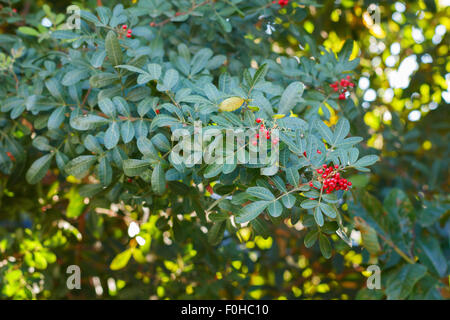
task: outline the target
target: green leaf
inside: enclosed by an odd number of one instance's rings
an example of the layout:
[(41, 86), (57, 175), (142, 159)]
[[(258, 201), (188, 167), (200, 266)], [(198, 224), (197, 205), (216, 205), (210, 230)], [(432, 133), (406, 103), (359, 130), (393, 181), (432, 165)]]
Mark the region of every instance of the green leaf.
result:
[(114, 118), (116, 114), (116, 112), (114, 104), (109, 98), (104, 98), (98, 102), (99, 107), (103, 113), (112, 118)]
[(220, 174), (222, 171), (224, 164), (214, 163), (209, 165), (208, 166), (205, 170), (204, 175), (204, 177), (207, 179), (212, 178)]
[(202, 48), (204, 49), (199, 50), (194, 56), (191, 61), (191, 68), (190, 75), (192, 76), (198, 73), (203, 70), (206, 66), (210, 58), (212, 57), (213, 53), (211, 49), (207, 48)]
[(377, 155), (368, 155), (359, 159), (354, 165), (356, 167), (364, 167), (369, 166), (373, 164), (380, 159), (379, 158)]
[(268, 206), (268, 211), (271, 216), (277, 218), (275, 217), (279, 217), (282, 213), (283, 211), (283, 207), (280, 201), (278, 200), (274, 201), (271, 201), (269, 205)]
[(143, 154), (146, 155), (157, 155), (157, 151), (150, 140), (144, 136), (138, 138), (137, 143), (138, 150)]
[(155, 193), (160, 194), (164, 193), (166, 186), (165, 173), (163, 169), (161, 164), (158, 164), (153, 170), (151, 179), (152, 189)]
[(293, 186), (293, 187), (297, 187), (299, 183), (300, 177), (300, 176), (297, 169), (293, 167), (290, 167), (286, 169), (286, 176), (287, 182)]
[(38, 136), (32, 140), (32, 145), (36, 148), (41, 151), (51, 151), (53, 148), (50, 144), (49, 140), (44, 136)]
[(109, 150), (114, 148), (117, 144), (119, 142), (120, 136), (120, 131), (119, 126), (117, 122), (112, 122), (106, 132), (104, 138), (104, 143), (105, 147)]
[(217, 245), (222, 241), (224, 234), (226, 226), (226, 225), (225, 221), (221, 221), (213, 224), (213, 226), (209, 229), (208, 234), (208, 242), (213, 246)]
[(105, 39), (105, 46), (107, 55), (109, 60), (112, 64), (114, 66), (120, 65), (122, 63), (123, 59), (123, 54), (118, 40), (115, 32), (111, 30), (110, 30), (107, 35)]
[(337, 210), (336, 209), (333, 205), (329, 205), (322, 202), (321, 204), (320, 202), (320, 208), (324, 214), (333, 219), (336, 218), (337, 214)]
[(329, 194), (324, 194), (322, 195), (322, 199), (329, 203), (333, 203), (331, 204), (337, 203), (340, 201), (338, 200), (336, 195), (332, 193)]
[(92, 155), (83, 155), (73, 159), (66, 164), (65, 169), (66, 173), (80, 179), (84, 177), (88, 172), (90, 168), (96, 161), (96, 156)]
[(65, 74), (62, 80), (61, 81), (62, 85), (66, 86), (70, 86), (74, 85), (78, 83), (89, 76), (88, 72), (84, 69), (74, 69)]
[(178, 71), (177, 71), (174, 69), (170, 69), (165, 73), (163, 81), (165, 89), (165, 91), (171, 90), (177, 83), (179, 78), (179, 76)]
[(270, 201), (257, 201), (247, 205), (241, 209), (240, 208), (238, 216), (236, 216), (235, 221), (238, 223), (244, 223), (252, 220), (256, 218), (259, 214), (265, 210), (270, 203)]
[(314, 245), (318, 238), (319, 232), (317, 229), (313, 229), (310, 231), (305, 235), (304, 242), (305, 247), (310, 248)]
[(315, 200), (311, 200), (307, 199), (307, 200), (302, 201), (301, 206), (302, 208), (307, 209), (311, 209), (317, 207), (319, 204), (319, 202)]
[(158, 149), (163, 152), (167, 152), (170, 151), (171, 147), (171, 145), (169, 141), (164, 134), (160, 133), (157, 133), (156, 135), (151, 138), (151, 141), (154, 146)]
[(252, 87), (253, 87), (259, 83), (257, 82), (263, 81), (268, 71), (268, 65), (265, 63), (258, 68), (253, 77), (252, 82)]
[(341, 142), (348, 134), (350, 130), (350, 125), (347, 119), (341, 117), (338, 122), (335, 129), (332, 142), (332, 145), (335, 145)]
[(102, 66), (103, 62), (106, 57), (106, 51), (104, 50), (100, 50), (96, 49), (98, 50), (94, 52), (90, 60), (91, 65), (95, 68), (98, 68)]
[(121, 133), (122, 139), (124, 143), (128, 143), (133, 139), (135, 134), (135, 130), (132, 122), (128, 120), (126, 121), (124, 121), (121, 125)]
[(98, 173), (99, 179), (101, 183), (103, 186), (107, 186), (111, 183), (112, 179), (112, 168), (109, 161), (106, 157), (102, 157), (99, 163), (98, 168)]
[(176, 124), (180, 123), (179, 122), (176, 118), (166, 115), (161, 114), (159, 115), (158, 115), (153, 119), (151, 123), (150, 130), (151, 132), (155, 130), (156, 128), (166, 126), (170, 126)]
[(138, 176), (142, 173), (150, 166), (149, 162), (145, 160), (133, 159), (127, 159), (123, 161), (123, 168), (125, 175), (130, 176)]
[(65, 113), (67, 110), (68, 109), (64, 106), (60, 106), (62, 107), (57, 107), (51, 114), (48, 120), (48, 121), (47, 125), (50, 130), (53, 130), (58, 129), (65, 119)]
[(24, 34), (38, 37), (40, 33), (36, 30), (30, 27), (22, 26), (18, 28), (18, 31)]
[(270, 232), (266, 224), (263, 219), (262, 219), (256, 218), (258, 219), (253, 219), (250, 223), (253, 229), (257, 235), (260, 235), (266, 238), (270, 236)]
[(135, 66), (129, 65), (116, 65), (115, 68), (119, 68), (128, 70), (129, 71), (141, 74), (147, 74), (144, 70)]
[(229, 21), (227, 21), (221, 16), (217, 14), (216, 15), (218, 19), (219, 24), (223, 30), (227, 33), (228, 33), (232, 30), (232, 26)]
[(321, 234), (319, 236), (319, 244), (320, 250), (323, 256), (327, 259), (329, 259), (331, 256), (331, 252), (332, 250), (331, 245), (329, 240), (325, 235)]
[(293, 207), (295, 205), (296, 199), (294, 195), (290, 194), (285, 194), (281, 199), (284, 206), (289, 209)]
[(115, 256), (110, 265), (110, 269), (113, 270), (118, 270), (124, 268), (128, 263), (132, 255), (132, 251), (131, 248), (128, 249)]
[(289, 114), (292, 109), (296, 106), (296, 104), (302, 101), (302, 96), (304, 89), (304, 84), (300, 82), (293, 82), (285, 89), (281, 97), (278, 109), (278, 113), (281, 114)]
[(98, 116), (93, 114), (89, 114), (87, 115), (79, 116), (73, 119), (71, 124), (75, 129), (84, 131), (94, 129), (95, 127), (103, 125), (109, 122), (108, 118)]
[(314, 218), (318, 226), (323, 226), (324, 222), (324, 220), (320, 207), (315, 207), (314, 212)]
[(103, 73), (99, 73), (95, 75), (92, 76), (89, 81), (92, 88), (102, 88), (111, 84), (118, 81), (119, 77), (115, 74), (111, 73), (105, 73), (107, 72)]
[(26, 178), (27, 182), (31, 184), (35, 184), (39, 182), (45, 175), (49, 169), (54, 154), (53, 153), (49, 153), (34, 161), (30, 168), (28, 170), (26, 174)]
[(417, 249), (417, 253), (420, 262), (427, 266), (430, 271), (432, 271), (441, 278), (446, 276), (448, 267), (446, 259), (442, 251), (441, 246), (438, 240), (434, 238), (427, 236), (419, 239)]
[(120, 114), (126, 117), (131, 117), (130, 108), (127, 102), (123, 97), (117, 96), (118, 97), (114, 97), (112, 100), (116, 108), (116, 109), (119, 113)]
[(101, 146), (95, 137), (91, 135), (87, 135), (84, 141), (84, 146), (90, 151), (97, 154), (101, 154), (103, 151), (102, 147)]
[(275, 199), (274, 195), (271, 193), (269, 189), (262, 187), (251, 187), (247, 189), (246, 192), (262, 200), (269, 200), (267, 201), (273, 200)]
[(161, 74), (161, 67), (159, 64), (151, 63), (153, 64), (148, 64), (147, 67), (148, 73), (151, 80), (157, 80), (160, 78)]
[(323, 121), (319, 120), (316, 121), (316, 126), (320, 133), (323, 139), (330, 144), (332, 144), (333, 140), (333, 134), (331, 130)]
[(45, 84), (51, 95), (59, 100), (63, 101), (63, 95), (62, 88), (59, 81), (58, 82), (55, 78), (51, 78), (47, 80), (46, 80)]
[(428, 269), (424, 266), (416, 263), (417, 264), (406, 264), (398, 271), (393, 275), (392, 275), (387, 283), (386, 291), (387, 299), (394, 300), (403, 300), (407, 298), (411, 293), (415, 285), (420, 279), (424, 277)]

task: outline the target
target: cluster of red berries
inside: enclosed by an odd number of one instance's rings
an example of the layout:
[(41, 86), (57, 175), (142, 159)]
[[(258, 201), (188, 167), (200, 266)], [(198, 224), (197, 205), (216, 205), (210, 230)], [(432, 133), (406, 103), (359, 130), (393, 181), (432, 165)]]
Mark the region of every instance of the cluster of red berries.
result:
[(124, 30), (128, 30), (127, 31), (126, 37), (129, 38), (133, 37), (132, 36), (131, 33), (132, 35), (132, 31), (131, 27), (129, 30), (127, 26), (128, 25), (122, 25), (122, 29)]
[[(348, 191), (348, 188), (352, 186), (351, 182), (344, 178), (340, 177), (339, 169), (339, 165), (328, 166), (324, 163), (323, 168), (315, 170), (319, 175), (318, 181), (321, 181), (323, 185), (323, 190), (328, 194), (335, 190), (343, 190)], [(310, 186), (315, 188), (312, 181), (309, 184)]]
[(347, 79), (343, 78), (339, 81), (336, 81), (330, 85), (334, 90), (336, 92), (340, 92), (339, 96), (339, 100), (344, 100), (346, 99), (346, 95), (345, 94), (350, 86), (352, 89), (355, 85), (354, 83), (350, 81), (351, 77), (349, 75), (345, 78)]
[[(283, 7), (287, 5), (289, 1), (290, 0), (278, 0), (278, 3), (281, 7)], [(272, 3), (276, 3), (277, 1), (272, 1)]]
[[(270, 130), (266, 129), (262, 119), (260, 118), (255, 119), (256, 123), (261, 124), (259, 129), (262, 134), (265, 135), (265, 136), (268, 141), (271, 137), (270, 132)], [(257, 145), (257, 141), (260, 137), (260, 133), (256, 133), (255, 136), (255, 140), (252, 141), (252, 143), (255, 147)], [(279, 139), (274, 137), (272, 139), (272, 143), (276, 145), (279, 141)]]

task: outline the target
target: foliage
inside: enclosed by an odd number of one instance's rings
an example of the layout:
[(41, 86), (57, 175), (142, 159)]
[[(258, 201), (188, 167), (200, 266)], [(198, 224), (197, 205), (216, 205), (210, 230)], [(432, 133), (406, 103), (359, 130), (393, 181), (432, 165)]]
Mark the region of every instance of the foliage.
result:
[[(351, 22), (364, 21), (361, 4), (351, 1), (339, 5), (291, 1), (285, 7), (267, 0), (239, 1), (176, 1), (148, 0), (125, 5), (105, 1), (103, 7), (90, 3), (81, 12), (81, 30), (66, 30), (64, 13), (53, 13), (48, 5), (23, 17), (5, 6), (2, 10), (9, 32), (0, 35), (1, 58), (0, 131), (1, 211), (0, 270), (1, 296), (9, 298), (93, 298), (101, 295), (120, 298), (256, 298), (331, 297), (439, 299), (448, 295), (449, 228), (448, 209), (448, 132), (440, 86), (448, 65), (439, 47), (429, 43), (426, 52), (435, 59), (431, 85), (423, 88), (423, 78), (429, 76), (430, 69), (416, 71), (407, 89), (396, 88), (390, 101), (366, 101), (361, 87), (346, 93), (343, 100), (330, 84), (362, 74), (387, 93), (390, 82), (376, 70), (369, 50), (358, 50), (378, 38), (391, 36), (369, 26), (349, 35), (344, 33), (357, 28), (335, 29), (336, 13)], [(270, 133), (269, 164), (238, 162), (239, 152), (231, 154), (233, 164), (215, 161), (189, 164), (177, 161), (177, 143), (172, 134), (181, 129), (195, 137), (198, 132), (211, 133), (198, 152), (205, 157), (217, 155), (228, 142), (223, 135), (227, 129), (250, 129), (261, 133), (260, 125)], [(323, 192), (322, 164), (334, 165), (353, 184), (349, 191)], [(440, 23), (449, 29), (448, 11), (421, 3), (408, 5), (407, 15), (419, 6), (430, 25)], [(361, 273), (368, 264), (379, 264), (382, 270), (382, 290), (367, 290)], [(80, 265), (83, 279), (81, 291), (69, 291), (65, 284), (67, 265)], [(409, 45), (412, 24), (424, 24), (408, 16), (408, 24), (386, 20), (381, 25), (406, 31), (401, 47)], [(406, 120), (413, 106), (428, 114), (418, 124)], [(245, 161), (256, 148), (249, 138), (241, 155)], [(40, 23), (44, 16), (52, 22), (49, 28)], [(396, 8), (382, 5), (383, 15)], [(416, 88), (420, 88), (420, 99), (415, 100)], [(360, 244), (352, 235), (361, 235)], [(366, 173), (374, 166), (374, 175)]]

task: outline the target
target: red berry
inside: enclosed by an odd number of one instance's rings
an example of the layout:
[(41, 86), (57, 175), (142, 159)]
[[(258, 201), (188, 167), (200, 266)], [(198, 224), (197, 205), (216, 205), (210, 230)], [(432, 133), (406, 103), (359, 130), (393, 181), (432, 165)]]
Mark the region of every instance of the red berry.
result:
[(327, 174), (323, 174), (322, 177), (323, 178), (325, 179), (327, 176)]
[(132, 178), (128, 178), (127, 181), (129, 183), (131, 183), (133, 181)]
[(349, 80), (351, 79), (350, 75), (347, 75), (346, 79)]
[(337, 169), (339, 168), (339, 165), (335, 164), (337, 165), (334, 165), (334, 168)]
[(319, 154), (323, 153), (319, 150), (317, 150), (317, 153)]
[(258, 139), (259, 139), (260, 136), (258, 132), (255, 136), (257, 140)]
[(270, 133), (268, 130), (266, 133), (266, 139), (270, 139)]
[(153, 27), (157, 24), (155, 22), (151, 22), (150, 25), (152, 27)]
[(339, 95), (338, 99), (341, 100), (345, 100), (345, 95), (346, 94), (343, 93), (339, 94)]
[(309, 198), (310, 200), (314, 200), (314, 198)]
[(327, 169), (327, 165), (325, 164), (324, 163), (322, 167), (325, 169)]
[(181, 15), (181, 12), (177, 12), (176, 11), (175, 16), (177, 16)]
[(262, 119), (260, 118), (256, 118), (255, 122), (256, 120), (256, 123), (261, 123)]
[(126, 30), (127, 29), (127, 25), (123, 25), (122, 28), (122, 29)]
[(306, 151), (304, 152), (303, 153), (304, 157), (307, 157)]
[(352, 182), (349, 181), (348, 184), (350, 186), (352, 186)]
[(160, 114), (160, 110), (156, 109), (155, 112), (156, 114)]
[(126, 36), (127, 38), (131, 38), (132, 37), (131, 34), (127, 34)]
[(352, 81), (349, 85), (350, 87), (354, 87), (355, 85)]
[(317, 172), (317, 173), (322, 174), (323, 172), (323, 170), (322, 169), (318, 169)]
[(258, 140), (254, 140), (253, 142), (252, 140), (252, 145), (255, 146), (256, 146), (258, 142), (256, 141)]
[(313, 182), (311, 182), (313, 181), (309, 182), (309, 186), (312, 187), (313, 187)]

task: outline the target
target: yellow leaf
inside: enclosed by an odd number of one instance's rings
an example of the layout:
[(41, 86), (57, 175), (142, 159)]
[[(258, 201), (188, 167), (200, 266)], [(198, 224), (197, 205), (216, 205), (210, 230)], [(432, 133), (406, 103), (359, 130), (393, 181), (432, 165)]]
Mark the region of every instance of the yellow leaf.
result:
[(231, 112), (238, 109), (242, 106), (245, 101), (243, 98), (239, 97), (230, 97), (221, 102), (219, 106), (219, 110), (222, 111)]

